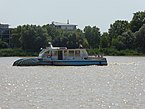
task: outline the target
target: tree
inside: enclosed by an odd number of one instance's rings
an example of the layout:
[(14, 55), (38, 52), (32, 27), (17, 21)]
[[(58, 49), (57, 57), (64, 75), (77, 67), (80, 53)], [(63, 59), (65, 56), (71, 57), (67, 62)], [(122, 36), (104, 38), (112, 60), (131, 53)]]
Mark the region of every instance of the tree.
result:
[(8, 43), (5, 42), (0, 39), (0, 49), (4, 48), (8, 48)]
[(84, 29), (84, 33), (90, 47), (93, 48), (98, 48), (99, 47), (101, 34), (100, 33), (100, 29), (95, 26), (94, 27), (86, 26)]
[(52, 42), (56, 37), (60, 37), (61, 35), (61, 33), (62, 35), (64, 31), (60, 29), (58, 29), (54, 27), (52, 26), (54, 25), (50, 25), (48, 24), (41, 27), (44, 28), (47, 30), (48, 37), (49, 35), (49, 40), (50, 38)]
[(134, 13), (134, 15), (130, 23), (130, 29), (133, 31), (131, 32), (135, 32), (139, 30), (144, 23), (145, 25), (145, 11), (141, 11)]
[(21, 42), (20, 41), (21, 33), (22, 29), (21, 31), (22, 27), (23, 26), (19, 26), (16, 28), (12, 29), (12, 35), (11, 33), (12, 39), (12, 46), (15, 48), (21, 48)]
[(143, 52), (144, 54), (145, 52), (145, 24), (138, 30), (140, 31), (135, 32), (136, 40), (136, 45), (138, 49), (139, 50)]
[(34, 49), (36, 51), (40, 51), (40, 48), (43, 48), (47, 46), (49, 40), (48, 39), (49, 35), (48, 37), (47, 30), (46, 29), (39, 26), (35, 29), (35, 41), (34, 39), (35, 44)]
[(109, 34), (110, 40), (111, 42), (112, 38), (114, 38), (115, 36), (115, 38), (122, 34), (122, 33), (127, 31), (129, 29), (129, 25), (128, 21), (124, 20), (118, 20), (116, 21), (112, 24), (110, 25)]
[(126, 47), (125, 46), (121, 39), (121, 36), (116, 37), (115, 39), (115, 36), (112, 40), (112, 48), (114, 48), (118, 50), (122, 50)]
[(35, 47), (35, 41), (34, 43), (35, 39), (35, 32), (34, 28), (33, 28), (29, 25), (24, 26), (26, 25), (24, 25), (21, 32), (22, 34), (20, 38), (21, 43), (22, 45), (22, 49), (30, 51), (33, 51), (34, 45)]
[(74, 31), (64, 31), (66, 30), (61, 31), (59, 36), (56, 36), (52, 42), (52, 43), (54, 46), (58, 46), (72, 48), (78, 48), (80, 44), (84, 46), (82, 47), (88, 47), (88, 43), (83, 33), (80, 29), (78, 29)]
[(135, 49), (135, 37), (131, 30), (127, 30), (129, 31), (122, 33), (121, 37), (121, 41), (122, 41), (125, 47), (125, 49)]
[(101, 48), (105, 48), (109, 47), (109, 34), (106, 32), (104, 32), (101, 37), (100, 42), (100, 46)]
[(38, 52), (40, 49), (41, 48), (46, 47), (48, 42), (47, 43), (47, 38), (48, 36), (47, 31), (46, 29), (39, 26), (33, 25), (23, 25), (21, 28), (21, 30), (19, 34), (21, 34), (19, 38), (19, 39), (21, 43), (21, 48), (28, 51), (34, 51)]
[(90, 47), (89, 46), (88, 42), (85, 36), (82, 31), (83, 30), (77, 29), (75, 33), (76, 33), (77, 37), (78, 45), (80, 46), (81, 45), (86, 48)]

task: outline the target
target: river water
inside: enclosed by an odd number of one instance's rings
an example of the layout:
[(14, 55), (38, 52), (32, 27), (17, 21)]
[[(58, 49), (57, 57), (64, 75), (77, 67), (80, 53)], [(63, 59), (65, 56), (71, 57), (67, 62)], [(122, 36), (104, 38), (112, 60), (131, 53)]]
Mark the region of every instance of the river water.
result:
[(0, 60), (0, 109), (144, 109), (145, 107), (145, 57), (111, 57), (107, 57), (108, 62), (108, 66), (60, 66), (44, 66), (22, 67), (12, 66), (12, 63), (16, 60), (20, 58), (16, 57), (1, 57)]

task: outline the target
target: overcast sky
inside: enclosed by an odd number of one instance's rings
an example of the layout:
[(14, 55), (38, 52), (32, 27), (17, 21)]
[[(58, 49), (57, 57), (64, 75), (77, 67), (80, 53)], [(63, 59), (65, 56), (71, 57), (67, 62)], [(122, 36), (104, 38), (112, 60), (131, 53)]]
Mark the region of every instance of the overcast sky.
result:
[(0, 0), (0, 23), (7, 23), (11, 25), (11, 27), (15, 27), (19, 25), (28, 24), (34, 24), (39, 25), (50, 24), (52, 21), (65, 22), (69, 19), (71, 24), (77, 24), (78, 28), (82, 29), (86, 26), (88, 25), (92, 26), (96, 26), (100, 28), (102, 33), (108, 31), (110, 24), (111, 24), (116, 20), (126, 20), (130, 21), (132, 19), (133, 13), (137, 12), (138, 11), (144, 11), (145, 9), (145, 0)]

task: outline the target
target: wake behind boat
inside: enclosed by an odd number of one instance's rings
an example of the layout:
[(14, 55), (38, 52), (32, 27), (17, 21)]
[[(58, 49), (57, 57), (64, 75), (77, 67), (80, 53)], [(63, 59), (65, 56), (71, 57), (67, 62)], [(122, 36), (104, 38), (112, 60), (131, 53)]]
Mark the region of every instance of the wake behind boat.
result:
[(107, 65), (107, 62), (106, 58), (105, 58), (101, 55), (95, 56), (93, 57), (88, 55), (88, 54), (86, 50), (86, 49), (81, 48), (75, 49), (67, 49), (67, 47), (53, 47), (52, 45), (49, 47), (47, 47), (40, 52), (38, 57), (36, 58), (28, 58), (27, 60), (27, 58), (16, 60), (13, 64), (13, 66), (30, 66), (43, 65), (47, 65), (64, 66), (78, 66), (95, 65)]

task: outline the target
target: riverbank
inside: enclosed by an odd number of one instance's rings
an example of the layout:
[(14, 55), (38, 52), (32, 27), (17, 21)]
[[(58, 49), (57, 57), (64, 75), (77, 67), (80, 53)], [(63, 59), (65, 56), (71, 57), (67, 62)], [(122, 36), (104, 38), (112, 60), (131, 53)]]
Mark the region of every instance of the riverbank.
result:
[[(134, 50), (130, 50), (126, 49), (127, 50), (121, 50), (119, 51), (115, 49), (110, 48), (107, 48), (103, 49), (87, 49), (89, 55), (102, 54), (109, 56), (145, 56), (145, 54), (138, 52)], [(39, 53), (37, 52), (31, 52), (25, 51), (21, 49), (15, 49), (10, 48), (6, 49), (0, 49), (0, 57), (4, 57), (17, 56), (38, 56)]]
[(134, 50), (128, 50), (130, 49), (123, 50), (119, 50), (111, 48), (104, 48), (102, 49), (91, 49), (87, 50), (89, 54), (93, 55), (94, 54), (101, 54), (109, 56), (145, 56), (145, 54), (144, 54), (140, 52), (138, 52)]
[(9, 48), (7, 49), (0, 49), (0, 57), (4, 57), (17, 56), (38, 56), (38, 53), (34, 52), (28, 52), (21, 49), (13, 49)]

